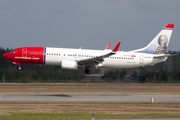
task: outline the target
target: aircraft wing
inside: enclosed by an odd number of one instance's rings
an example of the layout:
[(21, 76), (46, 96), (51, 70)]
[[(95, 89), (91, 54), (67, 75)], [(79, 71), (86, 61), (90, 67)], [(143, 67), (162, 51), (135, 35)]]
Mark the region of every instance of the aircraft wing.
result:
[(79, 60), (77, 61), (79, 65), (93, 66), (103, 62), (105, 60), (103, 59), (112, 55), (116, 54), (116, 52), (117, 52), (119, 47), (121, 43), (120, 41), (116, 46), (110, 53), (103, 55), (99, 56), (86, 59)]
[(160, 58), (165, 57), (169, 57), (177, 55), (178, 54), (165, 54), (161, 55), (156, 55), (152, 58)]

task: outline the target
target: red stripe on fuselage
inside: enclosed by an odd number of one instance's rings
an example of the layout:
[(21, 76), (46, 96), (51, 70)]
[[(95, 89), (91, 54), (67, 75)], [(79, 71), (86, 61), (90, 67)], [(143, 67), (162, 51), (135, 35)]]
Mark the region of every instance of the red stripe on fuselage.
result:
[(24, 47), (20, 48), (14, 49), (11, 51), (16, 51), (16, 53), (11, 53), (10, 58), (11, 58), (10, 61), (21, 63), (34, 64), (43, 64), (44, 60), (44, 47)]

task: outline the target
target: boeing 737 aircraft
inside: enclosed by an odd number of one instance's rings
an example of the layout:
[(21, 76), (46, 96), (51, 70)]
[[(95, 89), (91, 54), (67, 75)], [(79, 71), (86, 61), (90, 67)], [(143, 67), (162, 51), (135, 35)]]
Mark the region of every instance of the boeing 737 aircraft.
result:
[(174, 55), (166, 54), (165, 53), (169, 43), (170, 39), (174, 26), (174, 24), (169, 24), (164, 27), (156, 37), (145, 47), (140, 49), (134, 50), (128, 52), (118, 51), (119, 45), (120, 47), (120, 41), (113, 50), (109, 50), (111, 43), (107, 46), (105, 50), (99, 50), (77, 49), (60, 48), (46, 47), (24, 47), (13, 49), (13, 50), (9, 52), (4, 54), (3, 57), (8, 60), (12, 61), (12, 63), (20, 66), (21, 63), (32, 64), (56, 65), (61, 66), (63, 70), (64, 69), (68, 69), (77, 70), (79, 66), (80, 67), (84, 67), (85, 68), (85, 72), (86, 74), (90, 74), (90, 69), (88, 68), (95, 67), (99, 67), (120, 68), (129, 68), (140, 67), (144, 66), (151, 65), (165, 61), (168, 57), (172, 56)]

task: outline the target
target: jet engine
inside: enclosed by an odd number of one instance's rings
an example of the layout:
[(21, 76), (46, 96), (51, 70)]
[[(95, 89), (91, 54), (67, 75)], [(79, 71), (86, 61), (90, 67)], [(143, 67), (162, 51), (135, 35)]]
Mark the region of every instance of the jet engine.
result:
[(66, 69), (77, 70), (78, 69), (78, 65), (77, 61), (67, 60), (63, 60), (61, 63), (61, 65), (62, 69)]

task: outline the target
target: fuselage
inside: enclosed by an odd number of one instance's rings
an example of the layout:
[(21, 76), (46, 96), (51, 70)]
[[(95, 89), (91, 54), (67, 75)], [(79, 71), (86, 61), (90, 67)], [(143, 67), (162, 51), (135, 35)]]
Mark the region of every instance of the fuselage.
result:
[[(107, 54), (112, 50), (98, 50), (78, 49), (58, 48), (48, 47), (24, 47), (20, 48), (14, 49), (12, 51), (7, 53), (3, 55), (3, 57), (15, 63), (37, 64), (52, 65), (56, 65), (61, 66), (61, 62), (65, 60), (79, 61), (84, 59), (88, 59), (100, 56), (106, 54)], [(153, 65), (157, 63), (162, 62), (166, 60), (166, 57), (160, 58), (154, 58), (154, 54), (139, 53), (118, 51), (117, 53), (111, 56), (104, 58), (103, 62), (98, 64), (97, 66), (99, 67), (118, 68), (131, 68), (145, 66), (149, 65)]]
[(93, 67), (122, 68), (126, 68), (143, 67), (149, 65), (153, 65), (164, 61), (169, 57), (175, 55), (166, 54), (165, 52), (168, 46), (170, 39), (174, 26), (174, 24), (167, 24), (154, 38), (146, 47), (128, 52), (118, 51), (121, 42), (118, 43), (113, 50), (109, 50), (111, 43), (109, 43), (105, 50), (99, 50), (77, 49), (60, 48), (44, 47), (25, 47), (13, 49), (12, 51), (4, 54), (3, 57), (13, 62), (13, 64), (20, 65), (20, 63), (33, 64), (55, 65), (61, 66), (63, 70), (64, 69), (68, 69), (77, 70), (79, 66), (80, 67), (84, 67), (85, 68), (85, 72), (86, 74), (90, 74), (90, 70), (89, 68)]

